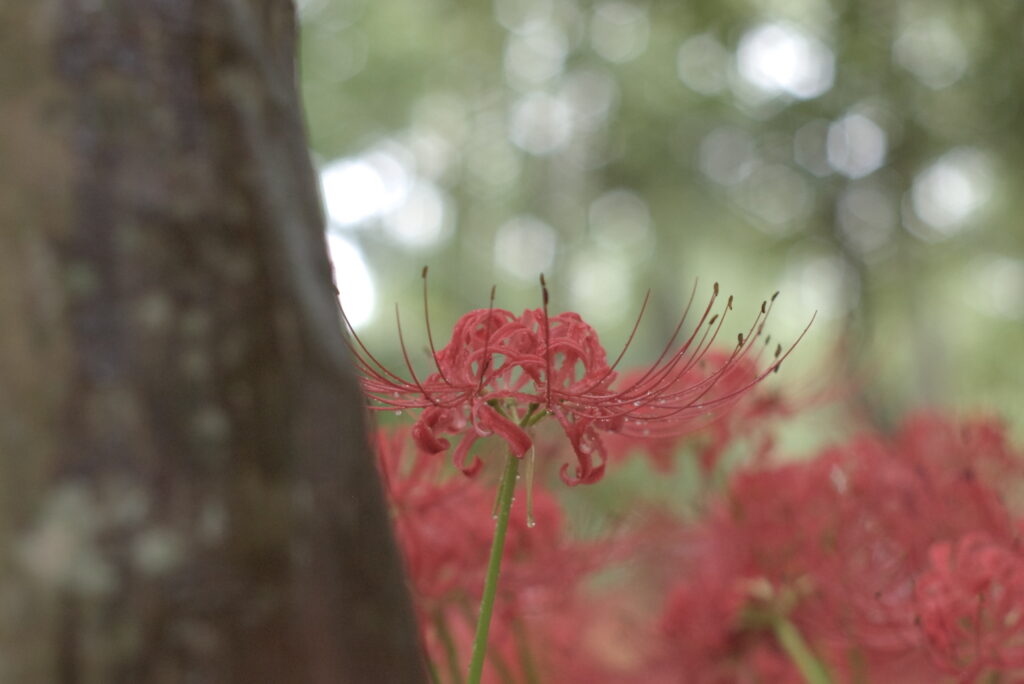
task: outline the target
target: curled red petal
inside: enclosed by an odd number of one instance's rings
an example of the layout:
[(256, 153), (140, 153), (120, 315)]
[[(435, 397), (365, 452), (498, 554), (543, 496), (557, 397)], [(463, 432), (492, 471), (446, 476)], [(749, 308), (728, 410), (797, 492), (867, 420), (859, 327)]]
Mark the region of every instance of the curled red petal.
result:
[(443, 430), (451, 431), (452, 423), (450, 411), (438, 408), (428, 408), (423, 411), (411, 430), (412, 437), (417, 446), (423, 451), (430, 454), (440, 453), (447, 450), (450, 446), (450, 442), (446, 439), (439, 437), (437, 433)]
[[(579, 418), (571, 421), (562, 410), (558, 410), (553, 412), (561, 425), (577, 457), (577, 464), (575, 470), (575, 476), (570, 476), (570, 464), (564, 464), (560, 470), (560, 477), (564, 483), (570, 486), (581, 484), (589, 484), (599, 481), (603, 476), (605, 465), (605, 450), (602, 442), (594, 429), (591, 421)], [(598, 458), (595, 465), (595, 453)]]
[(468, 466), (466, 461), (469, 456), (469, 450), (478, 438), (478, 435), (471, 431), (465, 434), (456, 449), (453, 455), (453, 461), (456, 467), (460, 469), (466, 476), (471, 477), (479, 471), (483, 464), (481, 460), (475, 456), (471, 456)]

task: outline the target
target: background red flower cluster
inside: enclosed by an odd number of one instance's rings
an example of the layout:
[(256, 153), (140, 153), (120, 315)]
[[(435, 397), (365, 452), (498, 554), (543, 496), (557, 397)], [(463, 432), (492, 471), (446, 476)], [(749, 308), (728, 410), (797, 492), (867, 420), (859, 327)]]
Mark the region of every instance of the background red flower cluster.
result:
[[(536, 527), (528, 527), (522, 497), (514, 504), (485, 679), (495, 682), (799, 682), (803, 681), (862, 682), (972, 682), (1024, 676), (1024, 550), (1020, 545), (1021, 522), (1013, 503), (1022, 482), (1022, 454), (1008, 439), (1006, 426), (993, 418), (958, 418), (938, 411), (912, 414), (891, 432), (870, 428), (850, 418), (848, 435), (809, 454), (791, 454), (776, 445), (775, 435), (790, 416), (823, 408), (796, 404), (774, 387), (760, 387), (740, 400), (728, 415), (683, 435), (649, 442), (618, 436), (608, 446), (614, 464), (648, 469), (648, 477), (702, 480), (685, 504), (637, 500), (628, 515), (601, 517), (579, 493), (593, 490), (545, 489), (558, 459), (542, 458), (533, 504)], [(494, 488), (490, 469), (471, 480), (452, 468), (442, 456), (419, 450), (405, 427), (382, 428), (377, 444), (420, 617), (423, 639), (438, 681), (457, 681), (469, 650), (493, 523)], [(546, 455), (570, 449), (560, 432), (538, 430), (533, 438)], [(612, 475), (595, 488), (616, 487)], [(724, 464), (716, 455), (741, 454)]]

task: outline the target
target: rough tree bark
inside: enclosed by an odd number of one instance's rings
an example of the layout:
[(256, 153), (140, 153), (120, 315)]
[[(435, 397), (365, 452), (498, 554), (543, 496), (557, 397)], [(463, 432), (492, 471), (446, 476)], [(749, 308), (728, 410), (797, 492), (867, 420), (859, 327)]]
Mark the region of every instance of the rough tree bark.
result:
[(0, 252), (0, 682), (98, 684), (164, 682), (419, 682), (424, 674), (412, 616), (365, 433), (360, 397), (344, 351), (294, 77), (295, 21), (293, 3), (278, 0), (20, 0), (0, 3)]

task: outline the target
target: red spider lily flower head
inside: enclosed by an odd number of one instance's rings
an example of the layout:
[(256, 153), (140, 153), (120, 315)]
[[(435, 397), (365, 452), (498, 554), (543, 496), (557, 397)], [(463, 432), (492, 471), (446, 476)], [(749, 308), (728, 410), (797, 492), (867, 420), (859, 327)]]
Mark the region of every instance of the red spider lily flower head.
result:
[(929, 650), (938, 665), (964, 682), (973, 682), (987, 672), (1019, 672), (1024, 666), (1024, 557), (1019, 552), (980, 533), (969, 533), (955, 542), (944, 541), (934, 544), (929, 551), (930, 567), (916, 580), (915, 593), (919, 624), (927, 639)]
[[(721, 500), (713, 501), (701, 526), (705, 536), (690, 535), (685, 541), (691, 546), (703, 538), (694, 568), (682, 566), (683, 588), (671, 595), (668, 624), (679, 630), (703, 623), (717, 625), (717, 636), (705, 646), (707, 653), (730, 643), (736, 612), (726, 610), (735, 599), (736, 580), (762, 579), (779, 594), (794, 597), (790, 618), (835, 672), (849, 666), (848, 658), (833, 656), (855, 650), (866, 681), (935, 682), (942, 676), (924, 652), (930, 641), (937, 662), (960, 663), (957, 674), (969, 673), (965, 653), (971, 643), (962, 618), (972, 615), (960, 600), (965, 594), (957, 586), (972, 572), (985, 577), (953, 543), (959, 539), (981, 537), (992, 542), (978, 558), (1006, 560), (1017, 549), (1019, 530), (1001, 495), (1015, 480), (1005, 476), (1015, 453), (994, 421), (957, 422), (934, 413), (911, 416), (895, 435), (860, 434), (841, 445), (826, 448), (809, 460), (735, 471)], [(1021, 572), (1020, 593), (999, 607), (986, 597), (983, 609), (1004, 611), (989, 618), (985, 668), (995, 667), (997, 650), (1002, 663), (1018, 656), (1024, 658), (1024, 559), (998, 566), (1000, 573)], [(991, 592), (1003, 596), (999, 578)]]
[[(720, 412), (778, 368), (797, 343), (785, 350), (777, 346), (775, 358), (761, 371), (728, 391), (715, 393), (715, 387), (737, 367), (763, 351), (764, 347), (756, 344), (772, 305), (765, 300), (748, 331), (738, 334), (738, 345), (715, 371), (695, 377), (693, 373), (715, 341), (732, 306), (732, 296), (718, 314), (713, 312), (719, 299), (718, 284), (689, 336), (679, 342), (696, 291), (695, 287), (685, 311), (659, 358), (631, 381), (617, 386), (615, 369), (635, 335), (648, 302), (647, 297), (622, 353), (610, 364), (596, 332), (574, 312), (548, 315), (548, 289), (542, 275), (543, 308), (524, 311), (520, 316), (494, 306), (494, 288), (488, 308), (467, 312), (455, 325), (449, 343), (438, 352), (435, 348), (427, 314), (427, 330), (435, 371), (420, 379), (412, 368), (396, 310), (399, 339), (409, 376), (409, 380), (383, 366), (368, 350), (349, 325), (355, 344), (351, 346), (372, 410), (422, 409), (413, 428), (413, 438), (424, 452), (440, 453), (452, 447), (445, 435), (462, 436), (453, 454), (456, 465), (471, 476), (482, 464), (469, 450), (478, 439), (494, 434), (502, 438), (517, 457), (521, 457), (534, 445), (527, 428), (549, 415), (559, 422), (576, 455), (576, 466), (562, 465), (561, 478), (568, 485), (597, 482), (603, 475), (606, 455), (600, 432), (648, 437), (662, 437), (684, 432), (692, 418)], [(426, 271), (424, 267), (424, 305), (427, 309)]]
[[(749, 564), (744, 552), (720, 525), (711, 525), (701, 529), (688, 530), (682, 534), (691, 556), (676, 569), (680, 571), (666, 598), (660, 621), (660, 652), (658, 656), (662, 670), (677, 673), (673, 680), (712, 684), (720, 682), (804, 682), (793, 663), (779, 648), (771, 629), (770, 615), (785, 612), (781, 605), (777, 611), (770, 603), (784, 603), (775, 596), (776, 588), (767, 578), (757, 575)], [(684, 680), (678, 677), (683, 671), (687, 676)]]

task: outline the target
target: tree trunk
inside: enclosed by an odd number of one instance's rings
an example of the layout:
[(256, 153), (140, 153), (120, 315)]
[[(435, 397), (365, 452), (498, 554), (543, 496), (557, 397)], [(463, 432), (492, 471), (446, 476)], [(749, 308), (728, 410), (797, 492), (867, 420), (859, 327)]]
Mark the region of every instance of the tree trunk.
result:
[(37, 683), (256, 682), (422, 682), (423, 660), (364, 425), (362, 401), (345, 353), (294, 76), (295, 21), (292, 3), (272, 0), (35, 0), (0, 4), (0, 235), (0, 682)]

